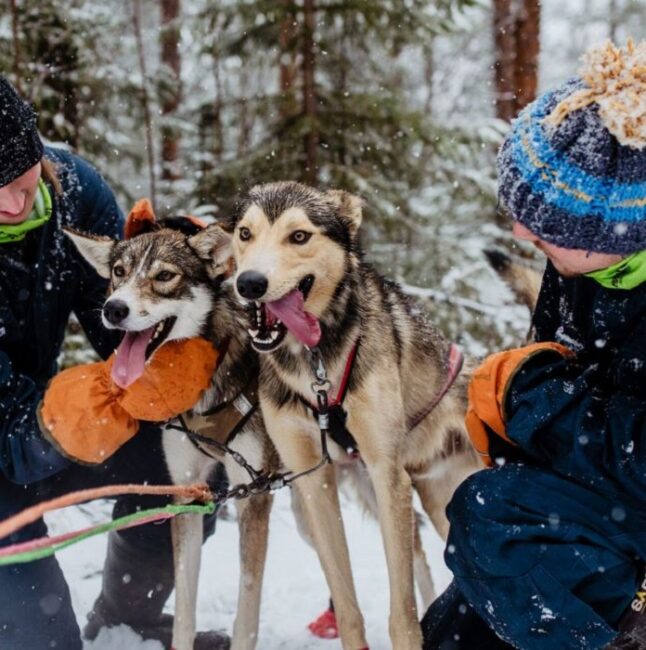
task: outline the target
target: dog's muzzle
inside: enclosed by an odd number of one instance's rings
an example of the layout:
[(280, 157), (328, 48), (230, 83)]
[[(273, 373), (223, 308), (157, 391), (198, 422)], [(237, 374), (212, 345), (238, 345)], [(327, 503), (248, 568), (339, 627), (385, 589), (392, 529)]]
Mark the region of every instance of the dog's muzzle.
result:
[(113, 299), (106, 302), (103, 307), (103, 314), (106, 320), (112, 325), (117, 326), (125, 320), (129, 314), (129, 307), (124, 301), (117, 299)]
[(268, 280), (266, 276), (256, 271), (245, 271), (239, 275), (236, 281), (236, 287), (239, 294), (242, 298), (249, 300), (258, 300), (265, 294), (268, 288)]

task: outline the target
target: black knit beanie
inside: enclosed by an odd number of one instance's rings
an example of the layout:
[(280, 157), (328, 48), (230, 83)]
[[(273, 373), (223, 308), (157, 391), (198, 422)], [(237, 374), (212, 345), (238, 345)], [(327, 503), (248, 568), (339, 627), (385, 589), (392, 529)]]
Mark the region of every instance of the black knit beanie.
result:
[(6, 78), (0, 75), (0, 187), (7, 185), (26, 172), (41, 160), (43, 153), (43, 145), (37, 130), (35, 113), (31, 106), (21, 99), (16, 91)]

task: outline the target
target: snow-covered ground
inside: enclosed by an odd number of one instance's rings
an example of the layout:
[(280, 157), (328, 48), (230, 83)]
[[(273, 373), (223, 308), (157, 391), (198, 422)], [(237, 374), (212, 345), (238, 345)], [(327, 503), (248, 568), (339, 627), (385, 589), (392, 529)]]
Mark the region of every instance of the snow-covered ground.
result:
[[(326, 607), (328, 593), (315, 553), (298, 536), (291, 511), (288, 490), (276, 494), (271, 521), (268, 558), (264, 583), (258, 649), (263, 650), (293, 649), (308, 650), (334, 650), (341, 647), (339, 640), (322, 640), (313, 638), (305, 626)], [(368, 640), (371, 650), (385, 650), (390, 647), (387, 631), (388, 607), (388, 585), (384, 554), (377, 524), (365, 516), (353, 502), (343, 498), (342, 507), (359, 601), (365, 617)], [(236, 521), (220, 519), (216, 533), (204, 546), (198, 606), (198, 624), (201, 629), (225, 629), (230, 633), (235, 615), (238, 569), (238, 534)], [(75, 609), (80, 624), (84, 624), (86, 615), (100, 589), (100, 573), (104, 559), (106, 538), (101, 535), (57, 554), (70, 584)], [(110, 506), (106, 503), (96, 503), (77, 508), (70, 508), (47, 519), (52, 533), (80, 528), (89, 522), (109, 518)], [(128, 628), (122, 627), (101, 634), (94, 643), (86, 643), (86, 650), (160, 650), (160, 643), (144, 642)], [(450, 582), (450, 574), (442, 559), (442, 542), (428, 523), (421, 532), (438, 593)], [(172, 612), (172, 599), (168, 608)]]

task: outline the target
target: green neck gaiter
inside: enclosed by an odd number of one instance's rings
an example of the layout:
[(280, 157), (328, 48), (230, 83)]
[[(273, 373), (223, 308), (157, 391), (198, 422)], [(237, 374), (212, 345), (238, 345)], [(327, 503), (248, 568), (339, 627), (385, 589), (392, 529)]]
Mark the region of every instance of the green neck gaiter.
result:
[(39, 179), (38, 186), (32, 210), (28, 218), (23, 222), (16, 224), (0, 224), (0, 244), (19, 241), (25, 238), (26, 233), (41, 226), (51, 218), (53, 205), (51, 196), (49, 190), (43, 180)]
[(632, 254), (617, 263), (606, 268), (591, 272), (584, 275), (593, 279), (606, 288), (615, 289), (622, 289), (629, 290), (634, 288), (646, 281), (646, 250)]

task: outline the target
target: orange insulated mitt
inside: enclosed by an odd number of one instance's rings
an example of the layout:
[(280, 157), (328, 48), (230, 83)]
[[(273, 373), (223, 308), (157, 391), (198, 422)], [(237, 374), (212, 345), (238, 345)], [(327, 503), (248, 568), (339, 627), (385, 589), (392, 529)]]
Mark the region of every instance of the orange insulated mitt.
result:
[(135, 344), (131, 346), (121, 344), (117, 352), (104, 362), (81, 365), (62, 371), (51, 380), (39, 409), (39, 420), (44, 434), (64, 454), (74, 460), (92, 464), (102, 463), (126, 442), (135, 435), (139, 428), (139, 420), (164, 421), (193, 407), (209, 384), (217, 365), (218, 353), (209, 342), (200, 337), (186, 340), (167, 342), (157, 349), (151, 359), (146, 363), (143, 352), (139, 354)]
[(515, 445), (507, 436), (505, 423), (506, 415), (504, 411), (505, 403), (509, 388), (515, 375), (527, 361), (536, 355), (549, 351), (562, 356), (573, 356), (572, 352), (564, 346), (553, 342), (542, 342), (490, 355), (473, 373), (468, 390), (468, 407), (465, 422), (472, 444), (487, 466), (493, 466), (493, 460), (490, 455), (491, 433), (495, 434), (510, 444)]

